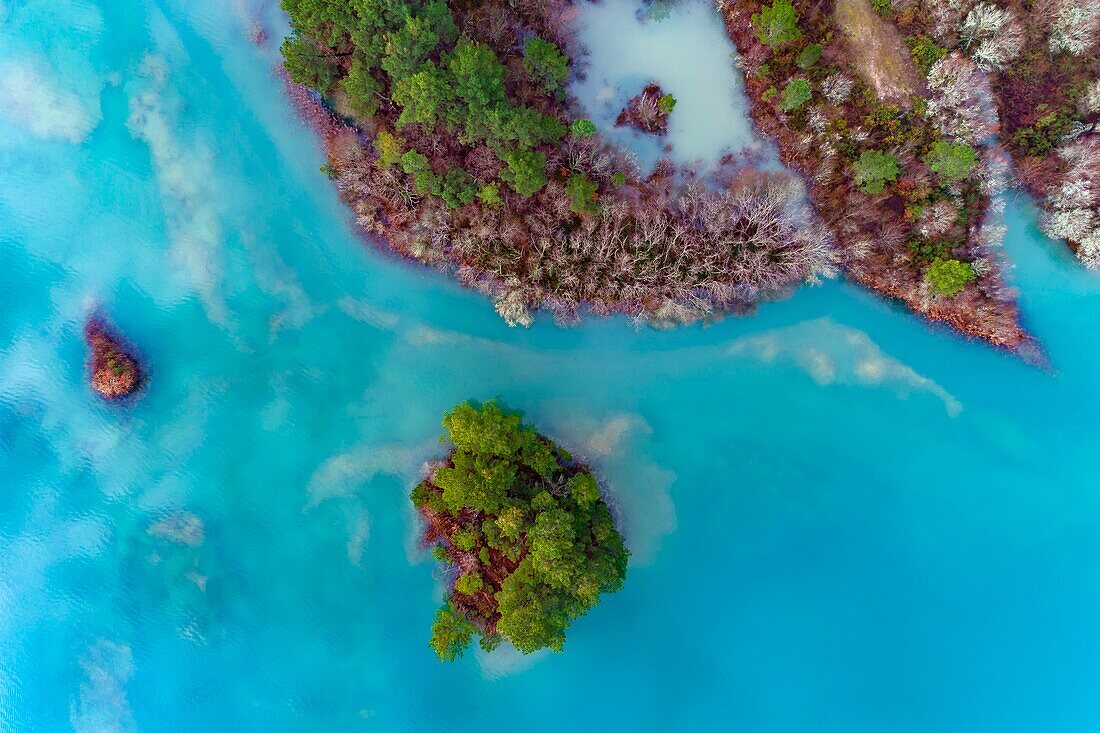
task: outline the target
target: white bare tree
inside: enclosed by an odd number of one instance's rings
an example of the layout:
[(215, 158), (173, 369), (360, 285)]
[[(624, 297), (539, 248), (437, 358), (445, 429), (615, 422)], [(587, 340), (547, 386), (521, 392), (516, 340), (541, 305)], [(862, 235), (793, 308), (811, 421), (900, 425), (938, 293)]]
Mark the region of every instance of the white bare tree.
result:
[(1100, 27), (1100, 2), (1096, 0), (1059, 0), (1053, 18), (1049, 40), (1050, 52), (1081, 56), (1090, 52), (1096, 44)]
[(972, 59), (984, 70), (1000, 69), (1018, 55), (1023, 46), (1025, 38), (1023, 25), (1012, 10), (1002, 8), (987, 2), (982, 2), (972, 8), (967, 14), (960, 25), (959, 32), (963, 49), (970, 51)]

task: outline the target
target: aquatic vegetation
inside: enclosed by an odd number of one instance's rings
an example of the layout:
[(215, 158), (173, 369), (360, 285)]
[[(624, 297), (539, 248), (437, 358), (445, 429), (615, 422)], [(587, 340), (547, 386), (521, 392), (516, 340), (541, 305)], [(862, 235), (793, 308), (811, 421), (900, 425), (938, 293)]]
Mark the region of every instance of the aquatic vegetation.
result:
[(447, 459), (430, 467), (428, 477), (413, 489), (411, 499), (427, 525), (426, 542), (437, 543), (432, 555), (458, 571), (446, 604), (436, 613), (430, 644), (442, 661), (454, 661), (478, 634), (482, 648), (493, 649), (503, 638), (525, 654), (544, 648), (561, 651), (569, 624), (598, 603), (600, 594), (618, 591), (625, 577), (628, 553), (592, 472), (561, 447), (522, 422), (521, 418), (491, 402), (480, 405), (460, 404), (445, 416), (443, 424), (454, 447)]
[(675, 98), (670, 94), (665, 93), (657, 82), (651, 81), (643, 88), (642, 92), (630, 99), (616, 119), (616, 125), (626, 125), (642, 131), (659, 135), (667, 134), (669, 116), (676, 104)]

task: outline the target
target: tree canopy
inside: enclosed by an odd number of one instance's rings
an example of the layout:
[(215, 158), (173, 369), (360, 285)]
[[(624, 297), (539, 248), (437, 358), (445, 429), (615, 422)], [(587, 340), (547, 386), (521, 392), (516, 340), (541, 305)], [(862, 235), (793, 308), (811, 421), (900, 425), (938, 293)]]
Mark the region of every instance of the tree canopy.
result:
[[(545, 153), (536, 150), (540, 145), (559, 142), (568, 129), (564, 121), (513, 100), (508, 91), (509, 79), (517, 78), (490, 47), (460, 33), (449, 5), (443, 0), (282, 0), (291, 19), (292, 33), (283, 45), (284, 64), (292, 80), (330, 96), (342, 96), (345, 109), (361, 119), (374, 117), (386, 99), (393, 102), (399, 113), (390, 130), (378, 129), (385, 122), (376, 119), (374, 129), (392, 135), (415, 124), (428, 132), (441, 126), (467, 146), (486, 142), (503, 164), (500, 179), (522, 196), (530, 196), (545, 185)], [(440, 197), (452, 208), (480, 199), (499, 202), (501, 189), (492, 178), (473, 179), (460, 169), (433, 172), (422, 167), (409, 171), (418, 193)], [(548, 97), (558, 94), (569, 73), (569, 58), (553, 43), (535, 35), (522, 44), (523, 69), (535, 88)], [(395, 163), (391, 145), (382, 159), (384, 168)]]
[(478, 633), (483, 646), (491, 647), (502, 637), (525, 654), (542, 648), (562, 649), (568, 624), (598, 603), (600, 594), (617, 591), (625, 576), (628, 553), (593, 474), (563, 449), (522, 422), (522, 418), (491, 402), (480, 405), (460, 404), (445, 416), (443, 424), (453, 448), (448, 460), (413, 490), (411, 498), (429, 525), (429, 534), (442, 540), (440, 556), (461, 569), (446, 605), (437, 612), (430, 644), (442, 661), (454, 660)]

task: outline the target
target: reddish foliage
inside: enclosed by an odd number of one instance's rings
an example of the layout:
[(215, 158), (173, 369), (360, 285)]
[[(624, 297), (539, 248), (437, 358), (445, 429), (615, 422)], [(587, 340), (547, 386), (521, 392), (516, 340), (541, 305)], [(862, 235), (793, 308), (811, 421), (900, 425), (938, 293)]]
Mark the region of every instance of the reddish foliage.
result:
[(136, 391), (142, 382), (142, 373), (136, 359), (131, 355), (122, 339), (100, 318), (92, 318), (86, 324), (84, 330), (85, 340), (91, 348), (90, 370), (90, 383), (94, 390), (106, 399), (116, 399), (128, 396)]

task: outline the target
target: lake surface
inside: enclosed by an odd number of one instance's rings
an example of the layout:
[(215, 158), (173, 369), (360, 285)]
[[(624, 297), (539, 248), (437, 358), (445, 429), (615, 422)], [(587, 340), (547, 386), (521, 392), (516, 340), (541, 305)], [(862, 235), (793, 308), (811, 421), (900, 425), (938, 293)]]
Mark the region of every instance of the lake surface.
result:
[[(271, 71), (275, 51), (250, 44), (255, 1), (4, 0), (0, 13), (0, 729), (16, 731), (710, 731), (1086, 731), (1100, 727), (1100, 450), (1100, 279), (1038, 233), (1033, 209), (1022, 199), (1009, 205), (1007, 243), (1028, 326), (1047, 347), (1049, 372), (934, 328), (843, 281), (805, 289), (746, 318), (662, 333), (610, 318), (560, 330), (543, 316), (529, 331), (508, 329), (485, 300), (440, 275), (372, 251), (357, 240), (321, 166), (320, 149), (293, 116)], [(633, 556), (625, 587), (572, 626), (562, 654), (472, 653), (449, 667), (437, 662), (425, 641), (443, 590), (435, 565), (417, 546), (407, 495), (425, 458), (441, 454), (439, 418), (456, 401), (497, 396), (599, 467), (620, 510)], [(128, 408), (105, 407), (84, 383), (81, 324), (92, 309), (103, 309), (138, 347), (153, 373), (145, 399)], [(669, 43), (710, 22), (700, 6), (668, 17)], [(699, 140), (698, 156), (744, 138)], [(274, 25), (278, 10), (268, 1), (258, 11)], [(691, 89), (669, 86), (688, 109)]]

